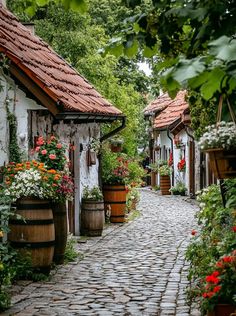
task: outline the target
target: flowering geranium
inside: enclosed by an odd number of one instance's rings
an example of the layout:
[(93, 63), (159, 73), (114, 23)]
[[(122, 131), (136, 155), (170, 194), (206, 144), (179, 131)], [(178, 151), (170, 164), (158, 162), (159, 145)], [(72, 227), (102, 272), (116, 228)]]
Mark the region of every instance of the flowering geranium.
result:
[(37, 139), (35, 151), (36, 152), (38, 156), (38, 160), (39, 160), (44, 163), (49, 168), (62, 171), (64, 169), (67, 162), (65, 154), (66, 150), (65, 146), (60, 142), (56, 136), (51, 136), (51, 137), (47, 139), (41, 136)]
[(30, 161), (14, 164), (16, 163), (11, 163), (6, 166), (5, 171), (5, 194), (10, 197), (13, 202), (20, 198), (25, 197), (36, 197), (42, 199), (48, 199), (54, 201), (61, 201), (73, 198), (74, 187), (73, 183), (72, 178), (63, 171), (57, 171), (54, 169), (46, 169), (45, 164), (34, 160)]
[(185, 171), (186, 167), (186, 162), (185, 158), (181, 158), (177, 165), (178, 170), (181, 172)]
[(162, 176), (170, 176), (172, 172), (172, 168), (167, 165), (161, 165), (158, 169), (159, 174)]
[(227, 149), (225, 150), (232, 149), (236, 149), (236, 127), (235, 123), (231, 122), (226, 122), (222, 121), (215, 125), (207, 126), (206, 131), (200, 139), (199, 142), (200, 147), (202, 150), (218, 148)]
[(215, 263), (214, 269), (211, 274), (206, 276), (204, 282), (202, 297), (203, 302), (202, 303), (203, 310), (212, 310), (216, 304), (222, 303), (227, 304), (236, 305), (236, 250), (233, 250), (230, 254), (222, 257)]
[(168, 161), (168, 165), (169, 167), (173, 165), (173, 154), (171, 151)]

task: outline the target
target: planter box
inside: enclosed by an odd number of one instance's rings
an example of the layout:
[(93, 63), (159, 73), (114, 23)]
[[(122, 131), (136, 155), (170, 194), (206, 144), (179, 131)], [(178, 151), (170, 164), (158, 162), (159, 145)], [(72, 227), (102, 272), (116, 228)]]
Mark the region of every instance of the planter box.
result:
[(171, 192), (169, 190), (171, 187), (170, 180), (170, 176), (166, 175), (164, 176), (160, 176), (160, 186), (161, 194), (164, 195), (171, 195)]
[(219, 179), (231, 178), (235, 178), (236, 176), (236, 150), (231, 150), (233, 151), (221, 149), (210, 149), (205, 151), (209, 155), (210, 167), (212, 170), (215, 176)]

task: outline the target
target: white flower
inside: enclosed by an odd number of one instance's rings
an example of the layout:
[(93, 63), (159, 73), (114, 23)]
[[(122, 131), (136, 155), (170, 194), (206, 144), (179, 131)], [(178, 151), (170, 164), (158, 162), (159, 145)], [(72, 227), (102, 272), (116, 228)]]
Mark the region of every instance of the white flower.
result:
[(205, 132), (202, 136), (199, 141), (199, 145), (202, 150), (206, 149), (217, 148), (223, 148), (227, 150), (232, 148), (236, 148), (236, 127), (235, 123), (231, 122), (227, 122), (221, 121), (217, 126), (213, 125), (207, 127)]

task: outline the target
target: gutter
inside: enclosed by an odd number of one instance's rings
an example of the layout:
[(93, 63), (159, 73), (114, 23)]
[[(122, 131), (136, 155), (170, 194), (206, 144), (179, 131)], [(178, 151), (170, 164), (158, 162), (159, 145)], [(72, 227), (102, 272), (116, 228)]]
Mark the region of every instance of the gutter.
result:
[[(173, 152), (174, 154), (173, 149), (173, 140), (170, 135), (170, 129), (168, 126), (167, 131), (167, 135), (171, 142), (171, 149), (173, 157), (173, 165), (174, 163), (174, 156)], [(173, 168), (172, 177), (172, 185), (174, 185), (174, 170)]]

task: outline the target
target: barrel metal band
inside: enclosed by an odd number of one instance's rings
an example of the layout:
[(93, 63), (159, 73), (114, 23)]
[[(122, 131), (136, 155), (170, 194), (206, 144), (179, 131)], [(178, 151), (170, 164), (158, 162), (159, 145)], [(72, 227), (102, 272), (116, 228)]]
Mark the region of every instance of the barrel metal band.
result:
[(106, 201), (105, 204), (126, 204), (126, 201)]
[(10, 242), (12, 246), (12, 247), (19, 248), (28, 248), (32, 249), (43, 248), (47, 248), (51, 247), (55, 245), (55, 241), (50, 241), (38, 242), (20, 241), (12, 241)]
[(27, 220), (21, 219), (10, 219), (9, 222), (9, 224), (20, 225), (49, 225), (54, 223), (53, 219), (47, 219), (31, 220), (25, 219)]
[(51, 209), (51, 207), (49, 203), (45, 203), (47, 204), (18, 204), (17, 207), (18, 210), (38, 210)]
[(107, 191), (126, 191), (126, 189), (125, 188), (115, 189), (117, 188), (112, 189), (114, 188), (104, 188), (105, 193)]
[(114, 218), (112, 217), (119, 218), (117, 217), (124, 218), (125, 215), (112, 215), (109, 217)]

